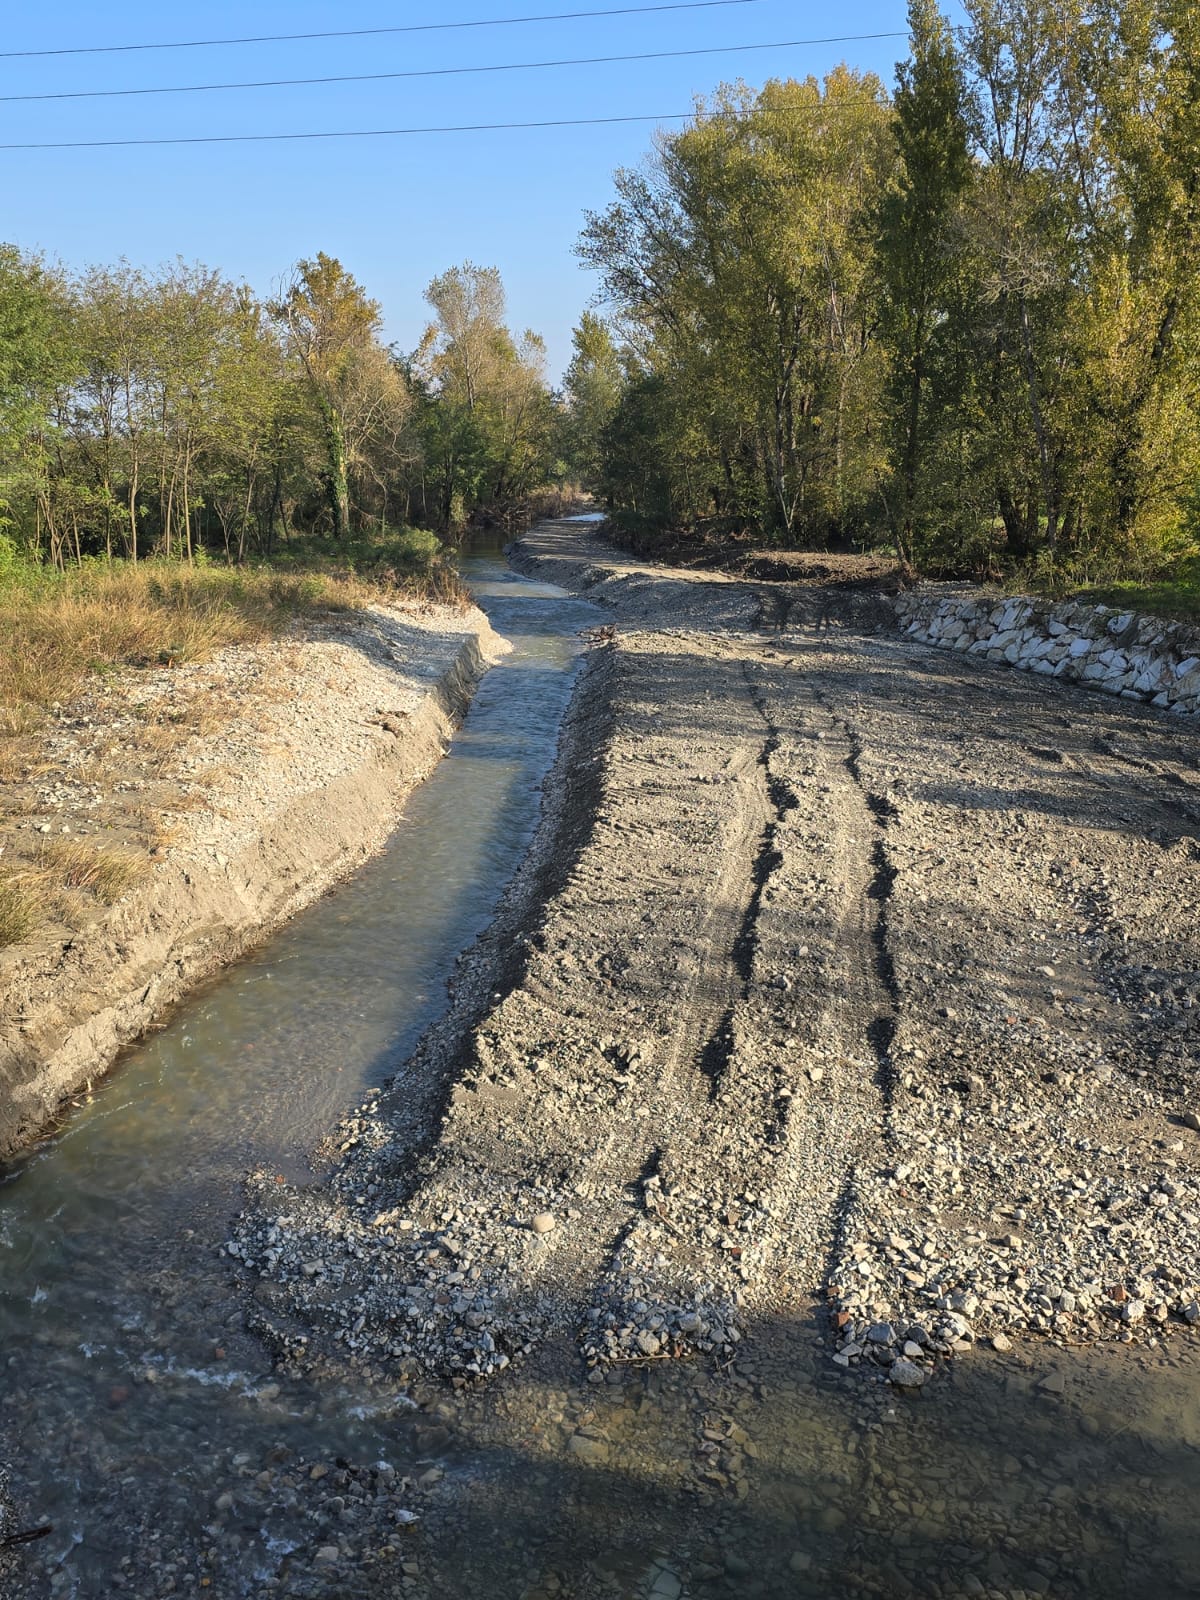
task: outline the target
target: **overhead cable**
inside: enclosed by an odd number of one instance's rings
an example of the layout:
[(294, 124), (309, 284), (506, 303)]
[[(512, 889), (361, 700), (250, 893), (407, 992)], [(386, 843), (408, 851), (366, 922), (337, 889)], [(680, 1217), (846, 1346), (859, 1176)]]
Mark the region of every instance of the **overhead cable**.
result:
[(97, 90), (77, 90), (30, 94), (0, 95), (0, 103), (31, 102), (184, 94), (219, 91), (373, 82), (585, 66), (732, 54), (908, 37), (904, 32), (888, 32), (673, 50), (512, 63), (396, 70), (389, 72), (186, 85)]
[[(0, 142), (0, 151), (29, 151), (284, 142), (374, 138), (646, 123), (684, 122), (698, 115), (694, 110), (678, 113), (625, 115), (488, 123), (400, 127), (396, 128), (289, 132), (283, 133), (181, 136), (40, 142)], [(794, 115), (801, 110), (823, 117), (833, 111), (858, 109), (859, 102), (832, 103), (822, 102), (809, 107), (758, 108), (755, 113)], [(735, 113), (737, 120), (749, 120), (748, 116)]]
[(0, 59), (22, 59), (80, 55), (159, 51), (253, 44), (291, 42), (459, 30), (548, 22), (762, 4), (765, 0), (671, 0), (667, 3), (556, 13), (299, 33), (120, 44), (71, 46), (39, 49), (0, 51)]

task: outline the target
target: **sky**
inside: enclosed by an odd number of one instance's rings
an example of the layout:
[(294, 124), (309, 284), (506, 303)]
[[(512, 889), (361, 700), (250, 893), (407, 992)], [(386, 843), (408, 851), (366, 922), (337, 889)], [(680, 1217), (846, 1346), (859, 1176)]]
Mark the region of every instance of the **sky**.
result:
[[(264, 0), (209, 0), (202, 8), (155, 5), (146, 0), (60, 0), (51, 8), (11, 7), (0, 41), (0, 145), (497, 123), (612, 116), (651, 120), (603, 125), (329, 140), (44, 150), (0, 148), (0, 239), (76, 268), (124, 259), (147, 268), (178, 258), (205, 263), (268, 294), (295, 261), (321, 250), (340, 259), (383, 307), (386, 337), (404, 351), (415, 347), (428, 316), (422, 292), (434, 274), (465, 260), (499, 267), (506, 285), (510, 326), (542, 333), (555, 381), (570, 357), (570, 333), (597, 287), (572, 254), (585, 212), (607, 206), (615, 167), (636, 165), (648, 151), (656, 118), (683, 112), (721, 81), (824, 74), (842, 60), (892, 82), (895, 62), (905, 56), (905, 0), (847, 0), (836, 8), (788, 0), (748, 0), (700, 9), (330, 39), (40, 56), (26, 52), (497, 19), (632, 4), (638, 0)], [(712, 48), (722, 53), (679, 58), (364, 82), (77, 99), (13, 100), (19, 96), (415, 71)], [(785, 48), (782, 42), (881, 32), (900, 37)], [(728, 46), (769, 46), (732, 54)]]

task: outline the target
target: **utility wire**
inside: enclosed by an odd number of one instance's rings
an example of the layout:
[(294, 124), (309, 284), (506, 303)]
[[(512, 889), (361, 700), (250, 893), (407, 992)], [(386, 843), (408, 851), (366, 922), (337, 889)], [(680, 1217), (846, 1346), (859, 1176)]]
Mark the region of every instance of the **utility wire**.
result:
[(201, 92), (385, 81), (635, 62), (740, 53), (908, 37), (904, 32), (889, 32), (747, 44), (514, 63), (401, 70), (381, 73), (322, 76), (318, 77), (103, 90), (68, 91), (32, 94), (0, 95), (0, 103), (33, 102), (197, 93)]
[(693, 10), (759, 4), (764, 0), (673, 0), (667, 3), (594, 10), (433, 23), (414, 24), (346, 30), (113, 45), (82, 46), (0, 52), (0, 59), (8, 59), (173, 50), (223, 46), (347, 38), (484, 28), (542, 22)]
[[(42, 142), (0, 143), (0, 151), (57, 150), (332, 140), (493, 131), (686, 121), (697, 115), (694, 110), (680, 113), (631, 115), (511, 122), (263, 134), (182, 136), (170, 137)], [(849, 104), (845, 106), (821, 104), (803, 108), (815, 115), (824, 116), (835, 110), (857, 108)], [(794, 115), (802, 108), (776, 108), (780, 114)]]

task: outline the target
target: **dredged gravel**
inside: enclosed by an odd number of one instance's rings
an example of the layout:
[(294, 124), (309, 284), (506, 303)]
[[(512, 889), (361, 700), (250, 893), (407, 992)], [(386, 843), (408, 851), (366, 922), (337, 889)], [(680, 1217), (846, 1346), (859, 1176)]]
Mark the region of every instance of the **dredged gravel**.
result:
[[(934, 653), (894, 637), (883, 600), (857, 591), (796, 594), (714, 576), (664, 575), (561, 523), (534, 531), (516, 559), (612, 608), (613, 636), (597, 639), (566, 727), (539, 837), (494, 926), (463, 963), (449, 1012), (394, 1083), (337, 1130), (331, 1183), (301, 1192), (260, 1173), (225, 1248), (245, 1270), (251, 1318), (281, 1365), (329, 1380), (347, 1368), (507, 1456), (520, 1442), (519, 1471), (406, 1478), (402, 1491), (426, 1527), (419, 1558), (370, 1576), (345, 1539), (281, 1581), (294, 1594), (459, 1594), (474, 1551), (498, 1593), (535, 1597), (613, 1592), (587, 1530), (590, 1511), (628, 1482), (622, 1515), (672, 1543), (624, 1592), (641, 1594), (1184, 1595), (1189, 1547), (1167, 1511), (1187, 1473), (1121, 1481), (1119, 1507), (1070, 1476), (1134, 1458), (1101, 1408), (1054, 1414), (1061, 1461), (1038, 1410), (1098, 1377), (1152, 1407), (1162, 1360), (1187, 1358), (1198, 1272), (1194, 1057), (1199, 863), (1194, 731), (1142, 710)], [(471, 1528), (526, 1519), (544, 1468), (563, 1486), (568, 1551), (519, 1583), (520, 1555), (471, 1540)], [(729, 1510), (748, 1496), (799, 1515), (800, 1541), (779, 1562)], [(796, 1433), (810, 1383), (838, 1402), (827, 1432)], [(624, 1440), (661, 1428), (653, 1470), (642, 1475)], [(372, 1528), (396, 1512), (374, 1484), (354, 1505)], [(1120, 1380), (1104, 1347), (1081, 1366), (1076, 1345), (1132, 1345)], [(1015, 1416), (1025, 1453), (1000, 1431)]]

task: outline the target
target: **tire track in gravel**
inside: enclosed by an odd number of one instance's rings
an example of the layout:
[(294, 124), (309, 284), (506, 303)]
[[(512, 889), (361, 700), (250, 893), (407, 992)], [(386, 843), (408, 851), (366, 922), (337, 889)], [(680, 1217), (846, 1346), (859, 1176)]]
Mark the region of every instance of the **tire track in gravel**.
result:
[[(644, 1188), (643, 1215), (627, 1233), (594, 1317), (583, 1344), (592, 1359), (711, 1349), (716, 1335), (732, 1348), (748, 1315), (809, 1305), (834, 1253), (858, 1163), (877, 1163), (887, 1121), (898, 992), (888, 941), (887, 904), (895, 874), (887, 855), (884, 832), (895, 808), (864, 785), (858, 765), (862, 742), (856, 728), (830, 710), (810, 679), (775, 680), (755, 646), (715, 646), (738, 663), (749, 697), (766, 733), (757, 776), (767, 805), (742, 929), (730, 963), (740, 979), (735, 997), (699, 1064), (710, 1080), (710, 1105), (692, 1127), (680, 1127)], [(780, 876), (806, 874), (815, 856), (833, 857), (834, 870), (810, 898), (805, 945), (796, 945), (796, 919), (772, 913), (772, 899)]]
[(790, 1029), (797, 1048), (784, 1052), (782, 1140), (766, 1200), (774, 1225), (757, 1256), (750, 1302), (761, 1314), (807, 1308), (827, 1277), (860, 1166), (876, 1164), (886, 1131), (891, 1088), (890, 1052), (899, 1000), (888, 941), (887, 910), (893, 876), (884, 841), (891, 803), (870, 791), (861, 776), (862, 737), (850, 720), (832, 710), (819, 682), (838, 656), (823, 637), (782, 673), (759, 665), (756, 704), (777, 741), (771, 764), (797, 803), (780, 832), (780, 871), (788, 880), (781, 905), (796, 907), (796, 881), (807, 879), (802, 944), (796, 945), (796, 917), (767, 910), (760, 926), (756, 991), (763, 1030), (762, 998), (781, 970), (795, 971), (791, 1015), (776, 1011), (773, 1021)]
[[(546, 927), (549, 940), (570, 944), (576, 894), (594, 909), (606, 896), (612, 937), (595, 943), (599, 964), (620, 964), (619, 982), (592, 984), (575, 1010), (602, 1050), (588, 1050), (578, 1035), (571, 1040), (570, 1091), (611, 1072), (605, 1053), (624, 1068), (623, 1092), (581, 1142), (575, 1122), (574, 1092), (556, 1095), (554, 1085), (517, 1083), (507, 1114), (527, 1132), (508, 1164), (517, 1214), (522, 1210), (517, 1192), (529, 1184), (536, 1150), (551, 1144), (564, 1158), (551, 1193), (543, 1185), (539, 1200), (575, 1222), (533, 1242), (526, 1233), (505, 1240), (502, 1298), (533, 1312), (521, 1320), (540, 1324), (543, 1337), (562, 1326), (608, 1276), (636, 1227), (643, 1197), (658, 1181), (666, 1147), (691, 1138), (709, 1097), (699, 1063), (710, 1054), (739, 986), (736, 954), (754, 898), (754, 867), (767, 809), (761, 780), (762, 754), (757, 740), (744, 737), (721, 746), (721, 792), (738, 796), (725, 821), (716, 807), (720, 865), (715, 881), (706, 879), (699, 859), (673, 884), (661, 878), (659, 890), (685, 902), (690, 916), (678, 951), (673, 992), (663, 994), (663, 946), (652, 935), (642, 953), (629, 953), (629, 928), (651, 896), (656, 857), (650, 837), (641, 838), (635, 800), (621, 784), (628, 751), (608, 752), (604, 797), (596, 826)], [(543, 961), (530, 963), (521, 988), (507, 995), (488, 1022), (485, 1036), (508, 1038), (511, 1053), (529, 1038), (529, 1007), (542, 1009), (547, 1031), (564, 1032), (553, 1012), (562, 1005), (562, 972)], [(623, 711), (635, 714), (641, 695), (648, 709), (657, 699), (654, 640), (641, 639), (626, 647)], [(478, 1116), (468, 1116), (453, 1141), (459, 1152), (453, 1164), (478, 1168), (486, 1145)], [(720, 705), (739, 685), (719, 682), (700, 648), (706, 699)], [(664, 827), (660, 800), (644, 824), (656, 834)], [(446, 1162), (449, 1128), (442, 1127), (438, 1164)], [(495, 1157), (483, 1167), (492, 1179), (503, 1169)], [(421, 1198), (428, 1210), (442, 1203), (428, 1195)], [(680, 814), (695, 809), (678, 795)], [(607, 1027), (618, 1037), (606, 1047)]]
[[(334, 1319), (365, 1347), (445, 1373), (481, 1377), (576, 1326), (587, 1302), (618, 1294), (620, 1264), (638, 1233), (646, 1199), (671, 1181), (678, 1156), (700, 1143), (724, 1069), (716, 1064), (752, 961), (754, 920), (770, 862), (769, 751), (748, 718), (747, 686), (739, 664), (689, 638), (681, 650), (652, 634), (619, 640), (606, 692), (623, 734), (605, 742), (588, 799), (590, 822), (539, 924), (525, 937), (523, 958), (491, 968), (517, 981), (496, 993), (454, 1056), (447, 1105), (417, 1172), (405, 1171), (401, 1146), (363, 1152), (376, 1194), (361, 1202), (367, 1182), (341, 1184), (361, 1195), (326, 1215), (323, 1230), (355, 1246), (339, 1252), (337, 1286), (315, 1273), (314, 1300), (333, 1287)], [(318, 1232), (309, 1231), (301, 1252), (320, 1263), (331, 1253)], [(381, 1248), (391, 1254), (387, 1273), (371, 1271)], [(530, 1226), (543, 1213), (555, 1220), (543, 1233)], [(678, 702), (676, 716), (664, 723), (660, 707)], [(585, 907), (588, 933), (581, 943), (579, 914)]]
[[(713, 888), (704, 961), (691, 990), (691, 1003), (676, 1022), (669, 1054), (673, 1078), (667, 1090), (673, 1107), (666, 1130), (635, 1196), (636, 1213), (621, 1231), (594, 1286), (580, 1337), (588, 1360), (620, 1360), (692, 1350), (728, 1350), (737, 1337), (732, 1306), (736, 1294), (711, 1235), (731, 1206), (720, 1155), (728, 1137), (725, 1086), (735, 1065), (738, 1018), (752, 974), (761, 901), (779, 857), (774, 838), (781, 808), (768, 771), (774, 740), (769, 729), (762, 743), (742, 735), (732, 776), (740, 791), (730, 835), (724, 840), (722, 869)], [(703, 638), (691, 646), (728, 679), (730, 697), (754, 704), (743, 662)], [(764, 1105), (764, 1123), (772, 1122), (769, 1098)]]

